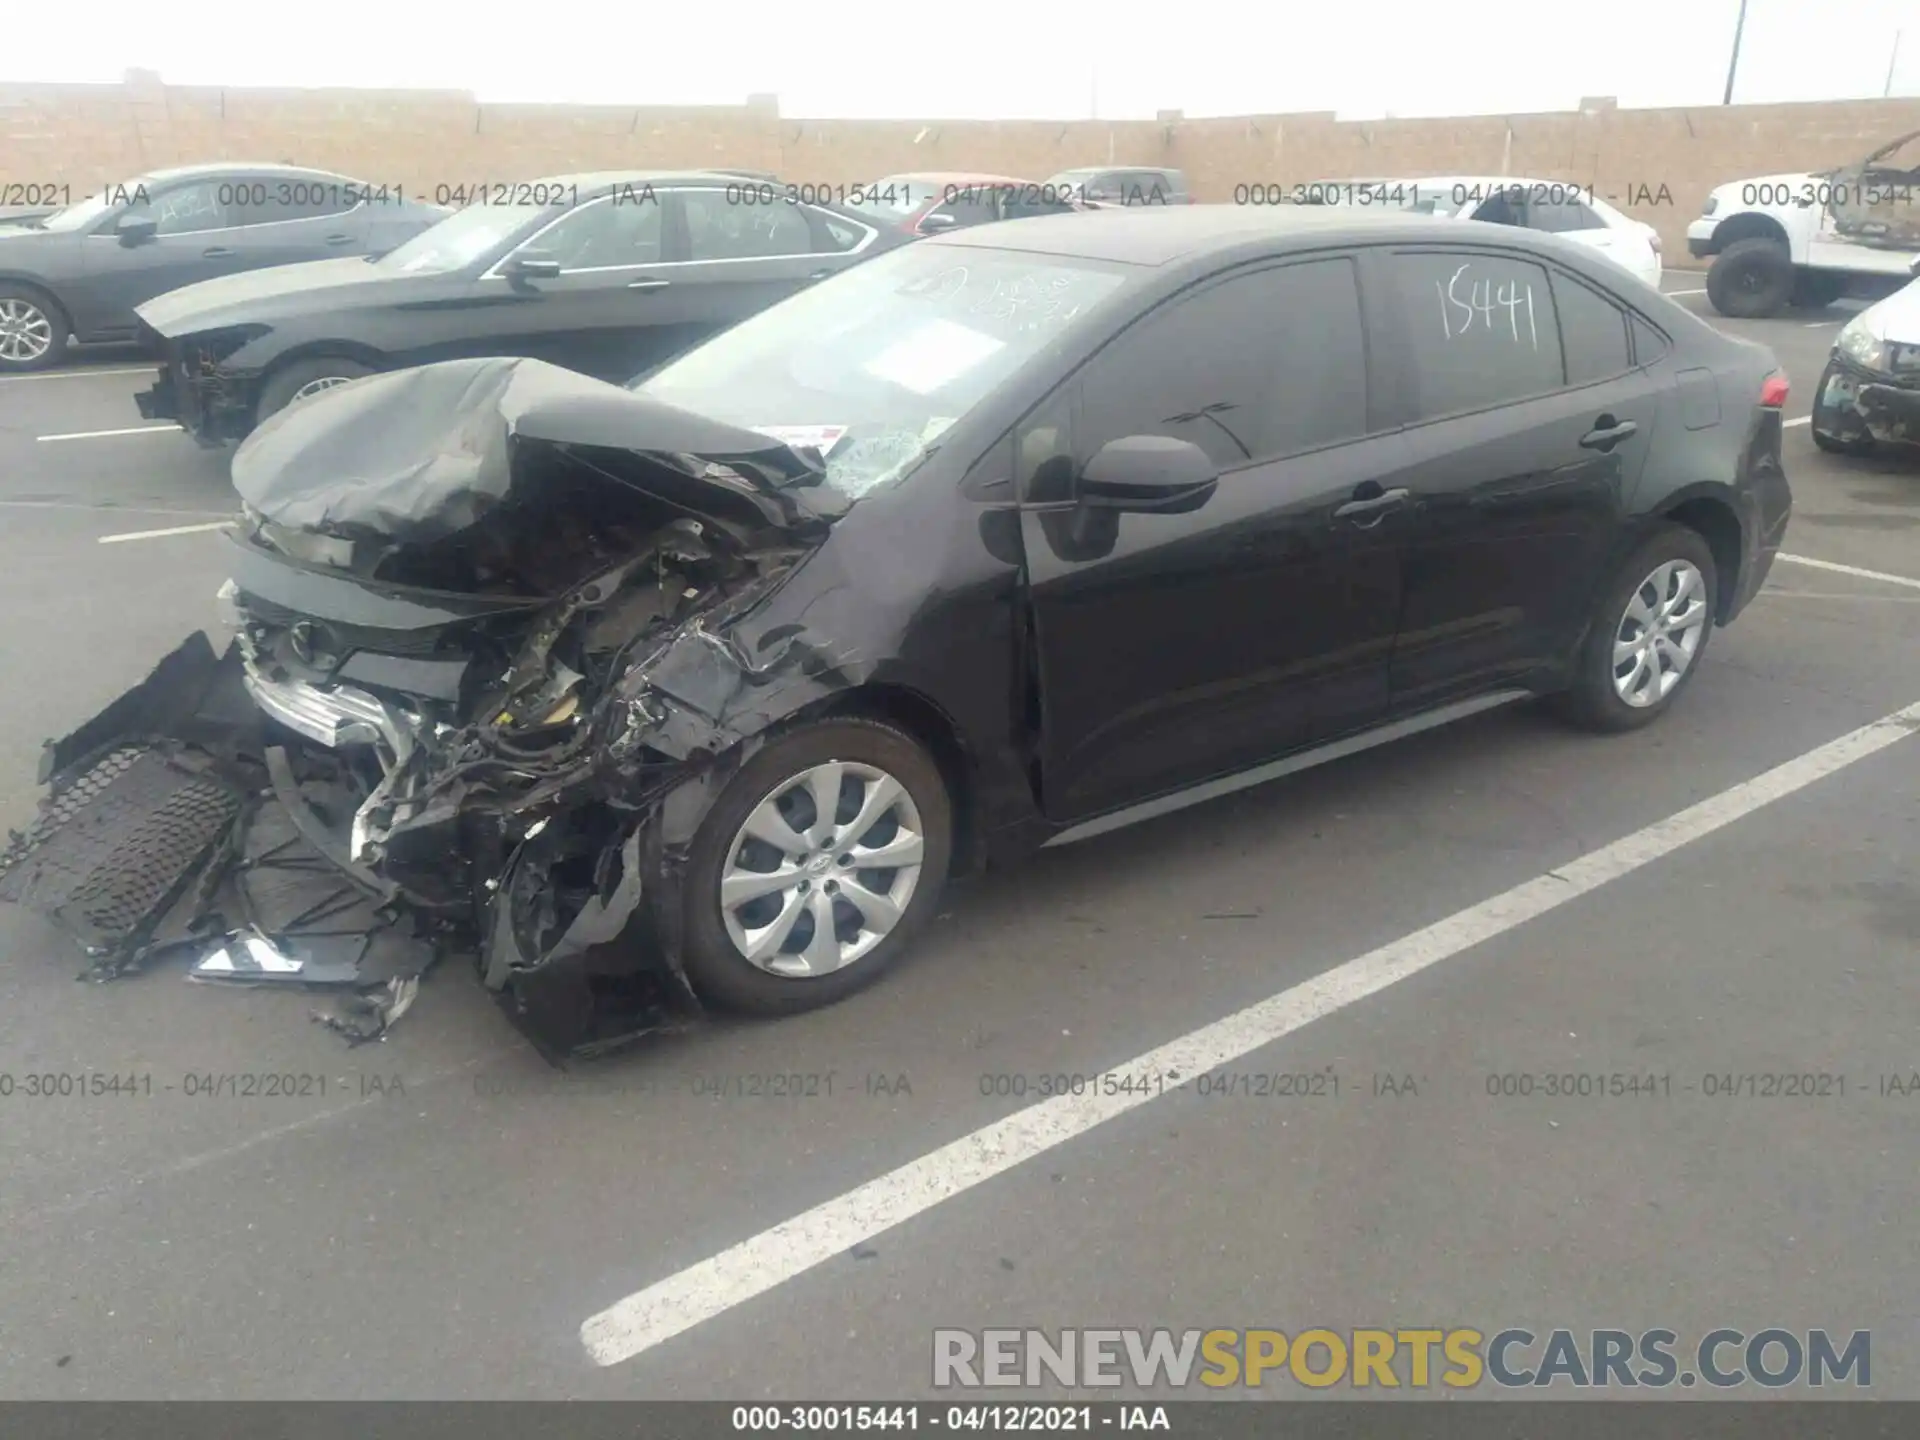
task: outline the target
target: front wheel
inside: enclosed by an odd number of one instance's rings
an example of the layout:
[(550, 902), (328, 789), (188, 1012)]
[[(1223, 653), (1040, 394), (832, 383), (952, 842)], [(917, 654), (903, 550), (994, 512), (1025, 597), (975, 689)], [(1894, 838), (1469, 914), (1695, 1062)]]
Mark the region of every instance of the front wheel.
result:
[(1787, 307), (1796, 283), (1796, 271), (1785, 243), (1765, 238), (1749, 238), (1732, 243), (1720, 254), (1709, 269), (1706, 286), (1713, 308), (1725, 317), (1747, 319), (1771, 318)]
[(1603, 732), (1621, 732), (1649, 724), (1667, 711), (1697, 670), (1712, 632), (1720, 582), (1711, 549), (1697, 531), (1667, 522), (1629, 556), (1599, 597), (1576, 664), (1575, 685), (1558, 699), (1562, 713), (1585, 728)]
[(0, 373), (27, 373), (47, 369), (61, 362), (67, 351), (71, 326), (67, 318), (49, 298), (30, 286), (0, 282)]
[(940, 768), (914, 738), (891, 725), (867, 719), (836, 719), (805, 724), (769, 743), (734, 775), (697, 833), (684, 874), (683, 959), (688, 980), (703, 999), (726, 1009), (761, 1015), (794, 1014), (837, 1002), (874, 981), (904, 953), (938, 906), (951, 852), (952, 805)]
[(360, 362), (340, 357), (324, 356), (295, 362), (270, 375), (262, 388), (256, 408), (256, 425), (290, 405), (331, 388), (374, 373), (373, 368)]

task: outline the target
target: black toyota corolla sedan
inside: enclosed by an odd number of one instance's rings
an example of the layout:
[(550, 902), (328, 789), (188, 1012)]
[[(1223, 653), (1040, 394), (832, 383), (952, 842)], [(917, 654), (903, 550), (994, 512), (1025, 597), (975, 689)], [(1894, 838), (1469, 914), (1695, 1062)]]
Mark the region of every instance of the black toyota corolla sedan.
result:
[(1671, 708), (1769, 573), (1791, 510), (1780, 445), (1785, 382), (1765, 348), (1726, 337), (1593, 254), (1550, 235), (1399, 216), (1199, 206), (1027, 220), (951, 233), (890, 252), (756, 316), (626, 389), (529, 360), (459, 360), (347, 384), (272, 418), (236, 453), (232, 478), (247, 508), (230, 541), (226, 655), (196, 635), (117, 704), (47, 751), (43, 821), (3, 858), (0, 890), (64, 921), (108, 974), (184, 942), (201, 977), (334, 983), (365, 999), (364, 1030), (389, 1024), (435, 955), (461, 953), (548, 1054), (582, 1051), (711, 1006), (780, 1015), (843, 999), (901, 960), (936, 911), (947, 879), (1089, 837), (1512, 700), (1540, 696), (1599, 732), (1643, 726)]
[(367, 374), (461, 357), (516, 356), (543, 360), (621, 383), (739, 320), (904, 239), (836, 205), (801, 203), (776, 183), (735, 173), (633, 171), (565, 175), (491, 188), (431, 229), (373, 263), (326, 261), (180, 288), (139, 308), (140, 337), (163, 361), (155, 386), (135, 398), (143, 417), (178, 420), (197, 440), (214, 447), (237, 439), (293, 401)]

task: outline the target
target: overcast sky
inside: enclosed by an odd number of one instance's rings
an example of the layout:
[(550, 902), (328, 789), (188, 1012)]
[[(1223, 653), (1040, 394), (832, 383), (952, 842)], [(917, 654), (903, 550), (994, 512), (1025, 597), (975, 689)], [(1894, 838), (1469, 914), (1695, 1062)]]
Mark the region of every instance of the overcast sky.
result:
[[(787, 0), (723, 0), (719, 3), (407, 3), (403, 0), (329, 0), (316, 7), (237, 0), (91, 0), (71, 5), (14, 0), (0, 80), (112, 81), (140, 66), (175, 84), (456, 88), (485, 100), (630, 104), (740, 103), (751, 92), (777, 93), (785, 116), (941, 118), (1147, 118), (1164, 108), (1195, 116), (1331, 110), (1348, 119), (1570, 109), (1585, 95), (1614, 95), (1623, 107), (1719, 104), (1740, 0), (1363, 0), (1185, 0), (1101, 5), (1010, 0), (841, 0), (814, 6)], [(1898, 32), (1905, 27), (1891, 93), (1920, 95), (1920, 0), (1750, 0), (1735, 101), (1768, 102), (1881, 96)]]

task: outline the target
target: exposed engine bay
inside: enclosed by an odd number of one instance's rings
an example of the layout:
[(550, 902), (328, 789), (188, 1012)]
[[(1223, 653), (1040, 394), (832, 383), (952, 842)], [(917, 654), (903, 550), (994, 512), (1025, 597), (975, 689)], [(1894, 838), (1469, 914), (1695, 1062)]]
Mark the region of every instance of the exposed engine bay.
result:
[(585, 1053), (681, 1022), (699, 1008), (677, 965), (675, 876), (724, 754), (751, 740), (766, 710), (752, 696), (822, 666), (794, 636), (746, 654), (730, 631), (815, 549), (835, 515), (815, 456), (533, 361), (483, 359), (373, 377), (287, 409), (250, 437), (233, 464), (244, 507), (219, 600), (230, 641), (222, 654), (197, 632), (103, 713), (45, 750), (41, 815), (0, 854), (0, 897), (43, 912), (81, 941), (91, 979), (118, 978), (185, 950), (197, 981), (337, 988), (344, 998), (320, 1018), (356, 1041), (380, 1038), (414, 1001), (423, 975), (445, 956), (463, 954), (549, 1059)]

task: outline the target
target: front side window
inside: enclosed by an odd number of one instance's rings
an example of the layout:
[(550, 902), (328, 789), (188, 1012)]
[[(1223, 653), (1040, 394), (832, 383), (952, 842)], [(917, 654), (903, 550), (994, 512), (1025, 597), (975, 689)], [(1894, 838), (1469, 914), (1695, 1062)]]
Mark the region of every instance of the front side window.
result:
[(399, 273), (444, 273), (460, 270), (498, 249), (532, 222), (549, 213), (551, 208), (531, 205), (503, 206), (476, 202), (459, 210), (400, 245), (375, 262), (381, 269)]
[(580, 205), (555, 224), (528, 240), (527, 249), (541, 251), (559, 261), (563, 271), (610, 269), (658, 263), (663, 259), (663, 207), (650, 187), (642, 194), (619, 193)]
[(1367, 431), (1367, 384), (1363, 325), (1353, 263), (1339, 258), (1269, 268), (1233, 276), (1169, 304), (1130, 329), (1090, 364), (1083, 380), (1078, 448), (1082, 464), (1103, 444), (1132, 435), (1157, 435), (1191, 441), (1225, 469), (1361, 436)]
[(220, 181), (203, 180), (152, 192), (128, 206), (121, 218), (150, 218), (158, 222), (157, 235), (164, 236), (190, 234), (226, 228), (230, 224), (227, 205), (220, 202)]
[(1055, 260), (1009, 252), (967, 251), (932, 244), (905, 246), (867, 261), (750, 317), (633, 385), (636, 391), (675, 406), (819, 449), (826, 459), (828, 484), (856, 497), (909, 472), (944, 433), (1070, 330), (1092, 323), (1127, 281), (1131, 267), (1080, 260)]
[(1388, 262), (1409, 331), (1405, 337), (1420, 418), (1431, 418), (1512, 403), (1560, 389), (1566, 381), (1549, 275), (1541, 265), (1504, 256), (1449, 251), (1396, 253)]

